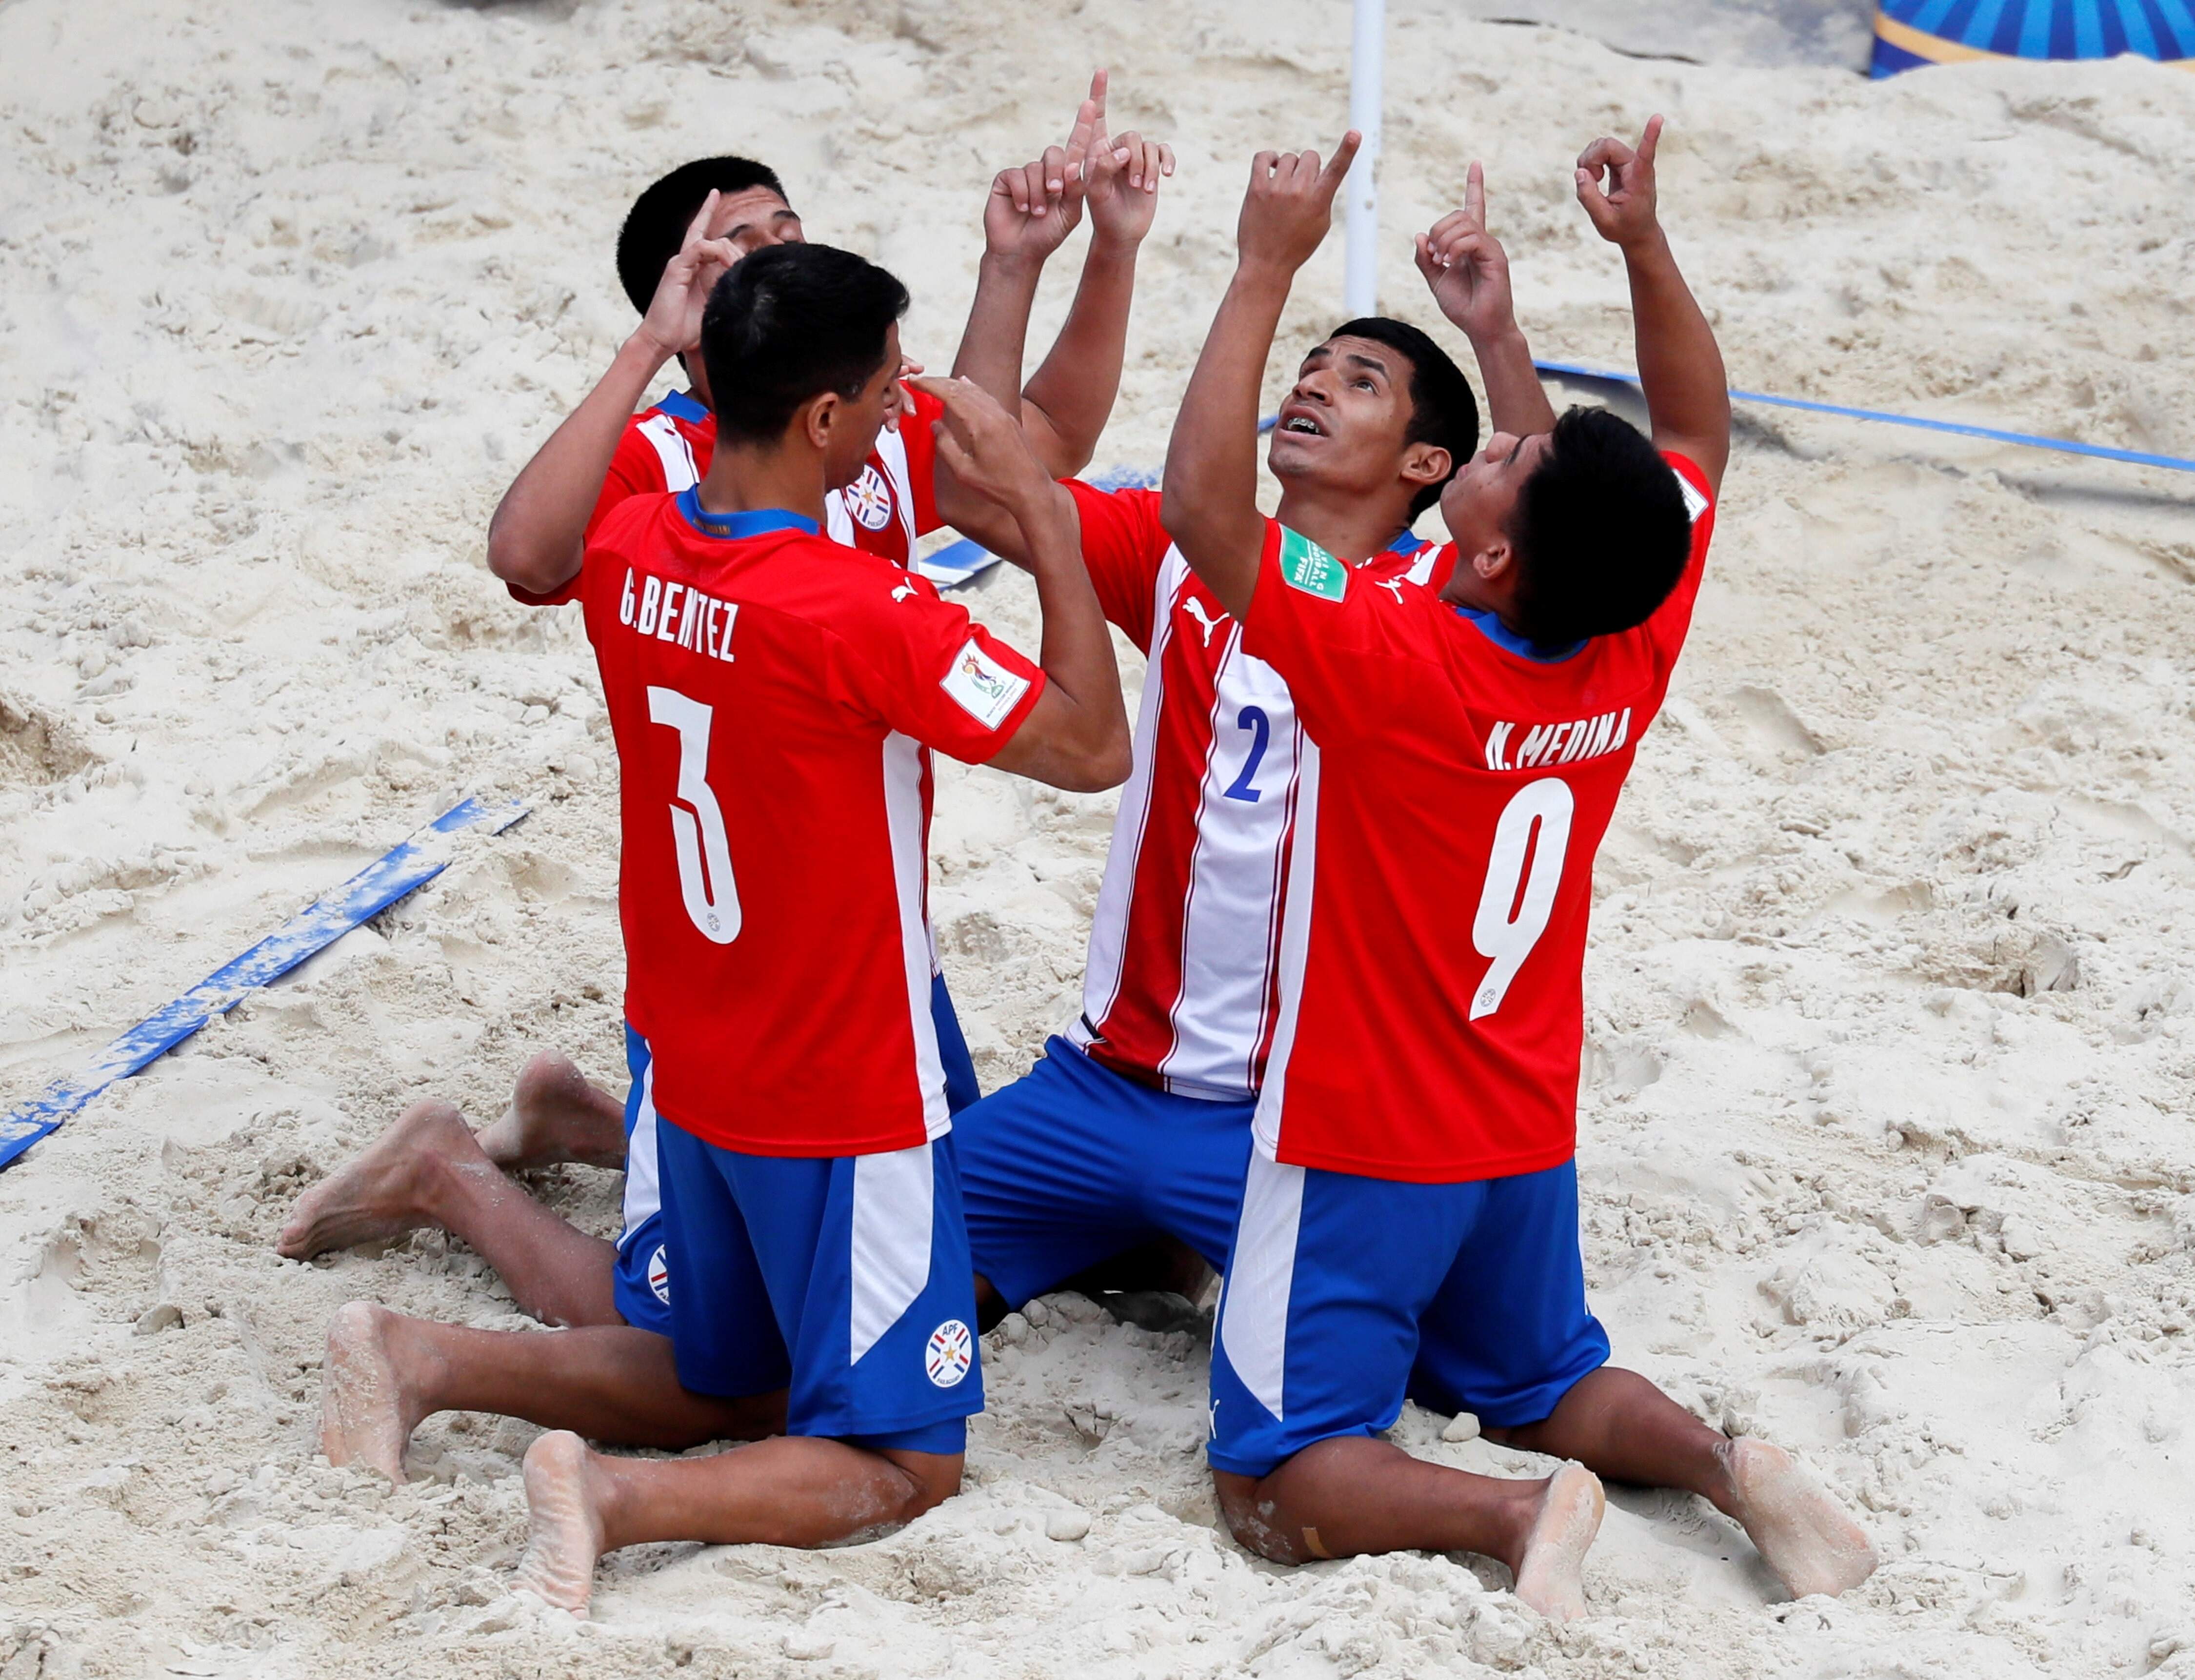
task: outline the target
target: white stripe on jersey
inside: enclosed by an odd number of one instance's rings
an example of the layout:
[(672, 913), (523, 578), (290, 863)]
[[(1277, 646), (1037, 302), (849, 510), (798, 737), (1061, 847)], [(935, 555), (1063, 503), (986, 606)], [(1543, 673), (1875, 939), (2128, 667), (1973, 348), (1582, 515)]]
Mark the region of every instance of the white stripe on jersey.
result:
[(855, 1162), (850, 1247), (850, 1365), (857, 1362), (900, 1319), (927, 1285), (930, 1269), (934, 1196), (934, 1164), (930, 1143), (904, 1149), (860, 1155)]
[(641, 421), (637, 429), (648, 440), (658, 455), (664, 474), (667, 491), (675, 494), (698, 485), (700, 476), (690, 446), (670, 415), (655, 411)]
[(1244, 1093), (1255, 1083), (1255, 1053), (1264, 1034), (1283, 860), (1293, 797), (1298, 734), (1287, 682), (1269, 665), (1242, 652), (1241, 629), (1230, 622), (1218, 667), (1216, 712), (1198, 807), (1182, 929), (1180, 992), (1169, 1015), (1176, 1041), (1159, 1068), (1172, 1085)]
[[(875, 457), (881, 462), (894, 493), (896, 511), (905, 538), (907, 555), (911, 561), (916, 552), (915, 503), (905, 439), (897, 428), (879, 432), (874, 448)], [(908, 416), (902, 415), (901, 424), (907, 423)]]
[(654, 1056), (651, 1050), (642, 1076), (635, 1125), (627, 1140), (622, 1225), (616, 1245), (620, 1250), (635, 1229), (659, 1211), (661, 1206), (657, 1144), (657, 1113), (653, 1100)]
[(1070, 1041), (1086, 1045), (1091, 1040), (1090, 1025), (1103, 1021), (1118, 997), (1121, 980), (1128, 912), (1152, 790), (1152, 768), (1158, 722), (1164, 702), (1163, 665), (1172, 635), (1171, 607), (1174, 594), (1189, 572), (1177, 549), (1170, 549), (1159, 569), (1155, 587), (1154, 629), (1132, 745), (1132, 774), (1121, 796), (1087, 948), (1083, 1017), (1070, 1030)]
[(1308, 737), (1302, 741), (1293, 846), (1280, 946), (1280, 1015), (1254, 1115), (1253, 1135), (1257, 1148), (1269, 1159), (1276, 1159), (1288, 1061), (1298, 1022), (1313, 901), (1318, 813), (1320, 751)]
[(901, 925), (902, 961), (927, 1138), (934, 1140), (951, 1129), (945, 1095), (945, 1077), (931, 1010), (932, 944), (924, 906), (926, 866), (922, 799), (922, 748), (913, 739), (894, 731), (885, 738), (882, 751), (884, 792)]

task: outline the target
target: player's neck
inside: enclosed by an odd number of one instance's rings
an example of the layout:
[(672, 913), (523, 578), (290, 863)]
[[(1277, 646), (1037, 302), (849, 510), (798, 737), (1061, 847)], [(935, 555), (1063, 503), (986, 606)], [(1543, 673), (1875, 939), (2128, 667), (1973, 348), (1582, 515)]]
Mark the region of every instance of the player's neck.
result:
[(1359, 495), (1334, 492), (1327, 486), (1305, 483), (1284, 483), (1276, 516), (1280, 522), (1339, 558), (1352, 561), (1364, 561), (1391, 544), (1409, 528), (1408, 519)]
[(821, 526), (825, 519), (824, 461), (819, 452), (781, 442), (763, 446), (719, 442), (698, 489), (698, 501), (703, 512), (721, 515), (781, 509), (807, 517)]

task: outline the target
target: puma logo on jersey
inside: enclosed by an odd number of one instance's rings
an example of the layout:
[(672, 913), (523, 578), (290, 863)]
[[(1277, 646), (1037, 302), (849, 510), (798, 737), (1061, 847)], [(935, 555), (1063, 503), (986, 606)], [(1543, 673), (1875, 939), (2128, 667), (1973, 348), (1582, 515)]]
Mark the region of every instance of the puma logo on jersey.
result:
[(1209, 617), (1201, 601), (1192, 595), (1184, 600), (1184, 608), (1201, 628), (1202, 645), (1208, 648), (1212, 632), (1230, 616), (1223, 611), (1216, 620)]
[(1403, 600), (1403, 590), (1407, 580), (1403, 577), (1374, 579), (1374, 586), (1390, 590), (1398, 604)]
[(1511, 754), (1511, 743), (1518, 724), (1507, 721), (1494, 723), (1484, 744), (1487, 768), (1498, 771), (1540, 768), (1596, 757), (1621, 749), (1628, 742), (1631, 709), (1626, 708), (1575, 722), (1531, 726)]
[(891, 599), (896, 602), (906, 600), (918, 593), (912, 584), (904, 582), (896, 587), (891, 593)]

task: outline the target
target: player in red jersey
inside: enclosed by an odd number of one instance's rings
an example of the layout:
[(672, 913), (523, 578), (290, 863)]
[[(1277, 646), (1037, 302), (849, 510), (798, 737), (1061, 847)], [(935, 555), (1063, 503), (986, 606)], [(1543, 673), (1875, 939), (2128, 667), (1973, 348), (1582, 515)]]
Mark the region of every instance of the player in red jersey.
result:
[[(1198, 1292), (1201, 1265), (1223, 1266), (1236, 1221), (1255, 1101), (1277, 1018), (1279, 915), (1297, 809), (1299, 724), (1284, 677), (1245, 648), (1241, 625), (1189, 568), (1161, 523), (1158, 492), (1070, 484), (1081, 514), (1082, 551), (1108, 618), (1147, 654), (1134, 770), (1122, 796), (1091, 932), (1081, 1015), (1024, 1077), (975, 1105), (955, 1121), (972, 1251), (995, 1313), (1059, 1286)], [(1418, 328), (1384, 317), (1345, 322), (1302, 360), (1268, 457), (1281, 486), (1280, 517), (1391, 587), (1424, 585), (1440, 556), (1409, 527), (1477, 446), (1478, 412), (1469, 383), (1443, 348)], [(1495, 426), (1544, 431), (1555, 422), (1513, 317), (1504, 253), (1485, 231), (1483, 180), (1473, 165), (1465, 206), (1421, 241), (1420, 266), (1441, 309), (1472, 343)]]
[[(664, 1243), (645, 1044), (627, 1028), (631, 1089), (622, 1104), (553, 1050), (528, 1062), (503, 1119), (476, 1135), (449, 1102), (415, 1103), (368, 1150), (302, 1196), (277, 1245), (293, 1258), (430, 1225), (452, 1231), (492, 1261), (522, 1310), (578, 1333), (547, 1339), (436, 1323), (361, 1301), (343, 1307), (331, 1323), (324, 1370), (322, 1447), (333, 1462), (365, 1464), (400, 1482), (411, 1431), (441, 1409), (498, 1412), (632, 1444), (674, 1448), (769, 1433), (781, 1424), (781, 1405), (688, 1394), (677, 1384), (669, 1345), (671, 1280)], [(1136, 249), (1151, 224), (1160, 178), (1172, 170), (1171, 150), (1132, 134), (1103, 136), (1105, 78), (1100, 72), (1067, 147), (994, 179), (985, 207), (986, 273), (962, 357), (977, 382), (1011, 396), (1018, 382), (1022, 334), (1040, 264), (1086, 204), (1095, 231), (1074, 313), (1020, 408), (1024, 429), (1056, 462), (1086, 457), (1117, 388)], [(618, 268), (629, 290), (655, 276), (637, 338), (692, 343), (708, 285), (729, 260), (798, 238), (798, 225), (768, 170), (735, 159), (711, 159), (676, 172), (643, 193), (620, 237)], [(613, 448), (608, 477), (570, 452), (583, 434), (568, 425), (556, 434), (564, 468), (604, 481), (591, 526), (632, 494), (690, 486), (714, 447), (714, 417), (653, 410), (592, 442)], [(930, 423), (916, 421), (884, 435), (856, 485), (886, 472), (892, 517), (872, 523), (843, 491), (828, 492), (826, 525), (836, 535), (845, 524), (867, 551), (904, 561), (916, 521), (903, 519), (914, 484), (929, 506)], [(575, 1229), (501, 1171), (562, 1161), (626, 1167), (624, 1226), (614, 1245)], [(977, 1096), (974, 1073), (941, 976), (931, 996), (950, 1107), (961, 1108)], [(681, 262), (681, 239), (712, 184), (720, 194), (690, 255)], [(669, 206), (683, 206), (665, 262), (660, 232)], [(576, 576), (559, 590), (519, 595), (544, 602), (576, 597)], [(706, 369), (686, 355), (697, 389), (707, 390)], [(889, 408), (897, 414), (910, 389), (896, 383)], [(513, 550), (502, 541), (491, 557), (506, 562)]]
[[(1017, 412), (1038, 457), (1062, 477), (1087, 463), (1117, 394), (1138, 250), (1151, 223), (1159, 179), (1174, 168), (1171, 148), (1132, 132), (1110, 136), (1106, 127), (1108, 73), (1098, 71), (1065, 144), (994, 179), (983, 219), (987, 246), (956, 367)], [(676, 341), (653, 344), (645, 327), (594, 397), (624, 429), (606, 475), (594, 470), (593, 412), (584, 404), (515, 479), (490, 525), (489, 562), (520, 599), (541, 605), (569, 599), (585, 537), (626, 495), (688, 488), (707, 470), (715, 434), (708, 377), (694, 351), (703, 290)], [(677, 254), (691, 219), (714, 194), (706, 233), (737, 256), (805, 237), (776, 173), (758, 162), (732, 157), (700, 159), (671, 172), (641, 193), (619, 233), (618, 266), (621, 285), (645, 320), (665, 265)], [(912, 566), (917, 538), (953, 521), (953, 486), (936, 482), (930, 429), (938, 411), (909, 387), (896, 385), (890, 424), (861, 474), (827, 499), (826, 528), (832, 538)], [(1028, 315), (1043, 264), (1078, 224), (1086, 206), (1094, 230), (1074, 305), (1051, 352), (1016, 399)], [(665, 361), (678, 359), (689, 385), (635, 417), (633, 407)]]
[(580, 590), (619, 756), (627, 1020), (648, 1051), (644, 1077), (657, 1113), (677, 1377), (688, 1391), (734, 1397), (786, 1391), (786, 1435), (708, 1459), (663, 1462), (605, 1458), (566, 1431), (543, 1435), (525, 1460), (532, 1527), (518, 1583), (551, 1602), (583, 1611), (601, 1552), (654, 1539), (819, 1545), (913, 1516), (958, 1488), (966, 1416), (981, 1408), (971, 1278), (935, 1032), (924, 888), (931, 747), (1078, 791), (1115, 785), (1128, 770), (1129, 740), (1109, 636), (1076, 549), (1074, 509), (999, 406), (965, 382), (925, 381), (952, 427), (940, 452), (964, 489), (1009, 508), (1033, 558), (1045, 627), (1040, 668), (994, 639), (912, 572), (822, 537), (823, 497), (861, 470), (890, 400), (906, 291), (884, 270), (831, 247), (790, 245), (744, 258), (712, 291), (700, 337), (717, 400), (721, 442), (702, 484), (679, 495), (632, 498), (611, 515), (586, 548)]
[[(1867, 1539), (1823, 1488), (1777, 1447), (1712, 1430), (1638, 1375), (1607, 1366), (1608, 1340), (1585, 1306), (1573, 1154), (1591, 864), (1641, 734), (1660, 705), (1692, 613), (1729, 442), (1726, 381), (1712, 332), (1677, 269), (1654, 210), (1655, 119), (1638, 148), (1602, 139), (1580, 158), (1576, 187), (1597, 229), (1625, 255), (1653, 440), (1602, 411), (1573, 410), (1545, 434), (1495, 436), (1442, 493), (1455, 557), (1439, 592), (1391, 587), (1256, 509), (1253, 426), (1263, 366), (1295, 272), (1322, 242), (1357, 136), (1322, 170), (1316, 154), (1259, 154), (1238, 227), (1239, 262), (1175, 423), (1161, 515), (1188, 562), (1291, 688), (1303, 726), (1298, 827), (1282, 923), (1282, 1003), (1214, 1342), (1210, 1456), (1222, 1509), (1239, 1540), (1286, 1562), (1410, 1547), (1472, 1550), (1507, 1562), (1524, 1601), (1558, 1619), (1584, 1613), (1581, 1566), (1603, 1510), (1596, 1471), (1699, 1493), (1740, 1522), (1794, 1594), (1842, 1591), (1874, 1567)], [(1409, 1395), (1478, 1414), (1491, 1436), (1572, 1462), (1545, 1481), (1498, 1481), (1421, 1462), (1380, 1438)]]

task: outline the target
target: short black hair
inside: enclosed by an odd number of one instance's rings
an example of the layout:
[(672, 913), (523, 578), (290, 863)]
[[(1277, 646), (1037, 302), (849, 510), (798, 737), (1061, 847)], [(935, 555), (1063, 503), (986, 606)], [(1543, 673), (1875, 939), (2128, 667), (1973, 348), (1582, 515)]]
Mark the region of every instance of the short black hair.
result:
[[(1402, 353), (1412, 364), (1409, 392), (1414, 411), (1404, 442), (1431, 444), (1446, 450), (1451, 457), (1451, 475), (1472, 459), (1478, 447), (1479, 413), (1469, 382), (1454, 360), (1423, 331), (1406, 322), (1380, 316), (1354, 319), (1333, 330), (1328, 340), (1350, 336), (1383, 343)], [(1422, 487), (1411, 503), (1410, 515), (1413, 521), (1438, 500), (1446, 480)]]
[(1523, 485), (1507, 525), (1520, 569), (1515, 610), (1521, 632), (1537, 643), (1563, 646), (1635, 627), (1651, 617), (1676, 586), (1689, 561), (1691, 520), (1675, 472), (1640, 431), (1605, 408), (1574, 406), (1557, 420), (1547, 453)]
[(792, 244), (766, 247), (744, 258), (717, 282), (704, 313), (700, 341), (720, 436), (756, 442), (776, 440), (802, 404), (827, 391), (851, 398), (884, 364), (889, 329), (908, 307), (909, 294), (895, 275), (850, 252), (817, 244)]
[(636, 309), (644, 314), (670, 261), (679, 251), (688, 227), (712, 190), (728, 195), (762, 186), (785, 198), (781, 181), (769, 167), (743, 157), (726, 156), (697, 159), (682, 165), (651, 184), (638, 196), (622, 224), (615, 251), (619, 283)]

